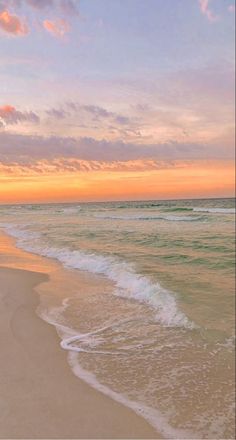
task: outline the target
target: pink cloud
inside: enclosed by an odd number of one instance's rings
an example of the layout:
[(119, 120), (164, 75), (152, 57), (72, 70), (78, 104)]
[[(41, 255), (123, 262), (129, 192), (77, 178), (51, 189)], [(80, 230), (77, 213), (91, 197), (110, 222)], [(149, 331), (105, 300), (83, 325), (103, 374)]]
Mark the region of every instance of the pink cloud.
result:
[(235, 6), (236, 5), (232, 4), (228, 6), (228, 11), (232, 13), (236, 12), (235, 11)]
[(43, 22), (43, 26), (47, 32), (51, 33), (54, 37), (61, 38), (63, 38), (65, 34), (69, 32), (70, 28), (68, 22), (62, 19), (58, 19), (53, 21), (51, 20), (44, 20)]
[(17, 36), (21, 36), (25, 35), (29, 32), (28, 29), (27, 25), (21, 21), (19, 17), (10, 14), (7, 10), (3, 10), (0, 14), (0, 29), (9, 34)]
[(210, 0), (199, 0), (200, 8), (201, 11), (203, 15), (205, 15), (209, 21), (214, 22), (218, 20), (219, 18), (219, 17), (215, 15), (209, 7)]

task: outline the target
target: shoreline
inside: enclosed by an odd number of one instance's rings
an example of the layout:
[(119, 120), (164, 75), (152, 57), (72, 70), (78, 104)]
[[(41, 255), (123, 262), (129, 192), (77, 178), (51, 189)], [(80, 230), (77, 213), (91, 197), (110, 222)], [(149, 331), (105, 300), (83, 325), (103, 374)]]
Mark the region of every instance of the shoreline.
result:
[[(143, 418), (130, 409), (99, 392), (74, 375), (67, 361), (67, 352), (60, 348), (59, 339), (55, 328), (37, 315), (36, 310), (39, 303), (39, 296), (35, 289), (37, 285), (50, 280), (50, 275), (45, 271), (33, 271), (30, 266), (30, 254), (15, 248), (11, 239), (1, 233), (0, 238), (0, 295), (1, 307), (0, 326), (2, 363), (1, 361), (0, 391), (0, 439), (16, 439), (48, 439), (115, 438), (147, 438), (160, 439), (161, 437)], [(16, 250), (18, 255), (26, 256), (29, 262), (24, 262), (23, 266), (29, 266), (30, 270), (16, 267), (22, 266), (13, 258)], [(46, 262), (46, 260), (36, 256), (32, 256), (35, 260)]]

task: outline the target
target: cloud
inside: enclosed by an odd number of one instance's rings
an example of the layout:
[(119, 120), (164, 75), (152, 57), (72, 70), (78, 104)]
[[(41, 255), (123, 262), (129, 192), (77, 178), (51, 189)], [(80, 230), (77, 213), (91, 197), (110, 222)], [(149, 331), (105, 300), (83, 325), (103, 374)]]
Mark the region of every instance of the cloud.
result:
[(79, 0), (24, 0), (26, 4), (36, 9), (41, 9), (52, 8), (56, 9), (65, 15), (78, 15), (78, 10), (77, 5), (78, 7)]
[(39, 122), (39, 118), (35, 113), (31, 111), (29, 112), (24, 112), (18, 111), (12, 106), (10, 105), (0, 106), (0, 126), (2, 126), (18, 124), (18, 122), (26, 122), (37, 123)]
[(105, 109), (99, 106), (93, 105), (84, 105), (79, 107), (81, 108), (89, 113), (91, 113), (96, 119), (103, 118), (108, 118), (114, 115), (113, 114), (113, 113), (108, 111)]
[(15, 15), (11, 15), (7, 10), (3, 10), (0, 14), (0, 29), (4, 31), (6, 33), (15, 36), (22, 36), (27, 35), (29, 31), (27, 26), (20, 18)]
[(65, 34), (69, 32), (70, 28), (69, 24), (66, 20), (62, 19), (58, 19), (56, 20), (44, 20), (43, 22), (43, 26), (47, 32), (51, 33), (54, 37), (59, 38), (63, 38)]
[(228, 6), (228, 11), (232, 13), (236, 12), (235, 11), (235, 6), (236, 5), (232, 4)]
[(24, 5), (27, 6), (31, 7), (36, 10), (42, 10), (50, 8), (56, 10), (60, 11), (65, 14), (70, 15), (74, 14), (78, 14), (78, 9), (77, 9), (79, 2), (79, 0), (0, 0), (0, 7), (5, 8), (9, 7), (14, 8), (19, 8)]
[[(133, 93), (132, 89), (142, 91), (142, 100), (145, 104), (136, 104), (132, 103), (130, 110), (133, 115), (137, 115), (136, 129), (139, 129), (143, 138), (147, 136), (151, 136), (156, 139), (163, 140), (174, 139), (183, 140), (182, 134), (187, 132), (192, 141), (200, 143), (204, 141), (213, 141), (219, 137), (220, 133), (226, 132), (234, 126), (234, 98), (235, 78), (234, 65), (223, 60), (218, 64), (214, 64), (199, 68), (193, 68), (171, 72), (158, 76), (157, 80), (152, 78), (138, 82), (135, 79), (133, 83), (127, 83), (128, 91), (131, 90), (134, 97), (134, 102), (137, 95)], [(235, 138), (232, 135), (232, 144)], [(147, 138), (142, 141), (147, 143)], [(153, 141), (149, 138), (148, 142)]]
[(215, 15), (209, 7), (210, 0), (199, 0), (200, 8), (201, 11), (203, 15), (205, 15), (210, 22), (214, 22), (218, 20), (220, 18), (216, 15)]
[(7, 164), (0, 164), (0, 174), (19, 176), (25, 176), (35, 174), (45, 174), (43, 175), (55, 173), (56, 175), (62, 174), (82, 172), (101, 171), (120, 172), (124, 171), (129, 172), (146, 171), (185, 167), (189, 165), (189, 162), (182, 162), (180, 163), (172, 161), (137, 160), (124, 162), (116, 161), (112, 162), (100, 161), (89, 161), (74, 159), (61, 158), (59, 159), (55, 159), (51, 161), (45, 160), (37, 160), (34, 162), (29, 164), (25, 163), (19, 164), (15, 162)]
[(65, 119), (68, 115), (69, 117), (69, 113), (63, 109), (59, 109), (53, 108), (51, 109), (50, 109), (46, 111), (47, 115), (51, 118), (51, 117), (57, 119)]
[(59, 6), (62, 12), (66, 15), (72, 15), (74, 16), (79, 14), (77, 6), (78, 6), (79, 0), (76, 1), (76, 2), (72, 0), (61, 0)]
[(101, 118), (105, 118), (112, 119), (113, 121), (118, 123), (122, 125), (124, 124), (128, 124), (130, 121), (130, 119), (128, 117), (124, 116), (118, 114), (107, 110), (99, 106), (89, 105), (84, 105), (80, 107), (82, 109), (93, 115), (96, 120), (98, 120)]
[(74, 102), (67, 102), (64, 106), (59, 109), (54, 108), (47, 110), (47, 114), (50, 116), (61, 119), (69, 117), (74, 115), (75, 116), (85, 113), (93, 117), (93, 121), (97, 121), (106, 120), (115, 123), (119, 125), (127, 125), (131, 123), (131, 118), (108, 110), (100, 106), (94, 105), (85, 105)]
[(54, 0), (25, 0), (26, 3), (30, 6), (36, 9), (43, 9), (48, 7), (52, 7), (54, 4)]
[(105, 139), (99, 141), (92, 138), (79, 138), (52, 136), (51, 137), (22, 135), (5, 132), (0, 132), (0, 162), (5, 165), (11, 165), (14, 163), (19, 165), (30, 166), (39, 161), (45, 160), (51, 162), (57, 160), (73, 161), (104, 162), (110, 163), (136, 161), (164, 161), (213, 160), (231, 160), (234, 156), (234, 149), (230, 148), (222, 148), (222, 143), (215, 145), (194, 144), (186, 141), (182, 143), (175, 142), (171, 142), (151, 144), (144, 145), (119, 141), (109, 141)]
[(78, 0), (0, 0), (0, 29), (9, 35), (22, 36), (29, 33), (28, 25), (21, 19), (17, 15), (13, 15), (9, 12), (9, 8), (17, 11), (21, 9), (22, 6), (27, 6), (32, 8), (35, 13), (40, 12), (45, 9), (49, 9), (49, 12), (54, 11), (59, 18), (54, 20), (45, 19), (43, 22), (43, 27), (55, 37), (62, 38), (70, 29), (70, 24), (63, 18), (67, 16), (71, 18), (79, 16), (78, 7)]

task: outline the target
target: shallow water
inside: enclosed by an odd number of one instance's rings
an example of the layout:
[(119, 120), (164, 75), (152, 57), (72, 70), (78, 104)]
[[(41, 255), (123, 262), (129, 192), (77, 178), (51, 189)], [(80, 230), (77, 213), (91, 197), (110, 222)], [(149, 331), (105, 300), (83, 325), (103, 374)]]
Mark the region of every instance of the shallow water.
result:
[[(10, 234), (16, 237), (18, 246), (41, 255), (58, 259), (68, 270), (60, 281), (60, 289), (63, 293), (57, 296), (57, 287), (43, 290), (40, 313), (46, 319), (54, 323), (62, 339), (62, 347), (69, 351), (69, 361), (75, 373), (106, 393), (139, 411), (167, 438), (234, 438), (234, 207), (233, 199), (133, 202), (5, 206), (0, 206), (0, 223)], [(77, 272), (86, 276), (86, 282), (77, 277)]]

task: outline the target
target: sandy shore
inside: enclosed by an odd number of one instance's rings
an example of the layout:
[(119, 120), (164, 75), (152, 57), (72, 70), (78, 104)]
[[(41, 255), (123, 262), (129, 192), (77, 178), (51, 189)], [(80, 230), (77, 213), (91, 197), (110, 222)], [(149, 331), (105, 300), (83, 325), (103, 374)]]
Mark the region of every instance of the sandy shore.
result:
[[(9, 256), (12, 252), (8, 252), (9, 267), (0, 267), (0, 336), (1, 340), (0, 395), (0, 438), (10, 439), (17, 438), (23, 439), (50, 438), (66, 439), (85, 438), (161, 438), (147, 422), (132, 411), (97, 391), (74, 376), (66, 360), (67, 353), (60, 348), (59, 339), (54, 328), (38, 317), (35, 311), (39, 301), (38, 294), (33, 290), (38, 284), (47, 281), (49, 276), (44, 273), (13, 268), (14, 261)], [(5, 244), (0, 247), (5, 253), (10, 241), (2, 235), (0, 239)], [(0, 261), (4, 260), (2, 251)]]

